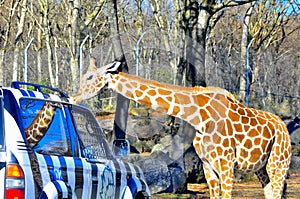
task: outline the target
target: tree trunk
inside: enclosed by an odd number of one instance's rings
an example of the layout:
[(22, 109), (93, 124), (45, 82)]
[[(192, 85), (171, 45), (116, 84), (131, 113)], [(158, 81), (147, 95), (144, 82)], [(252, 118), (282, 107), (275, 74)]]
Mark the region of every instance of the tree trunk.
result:
[(54, 49), (54, 53), (55, 67), (55, 87), (59, 87), (59, 60), (57, 50), (59, 49), (58, 42), (56, 37), (54, 37), (54, 43), (55, 43), (54, 47), (55, 45)]
[(47, 58), (49, 77), (51, 86), (54, 87), (55, 85), (55, 79), (53, 71), (53, 51), (51, 45), (51, 37), (49, 23), (49, 2), (47, 1), (43, 4), (41, 4), (43, 11), (43, 27), (44, 31), (43, 32), (45, 36), (47, 52)]
[(19, 66), (18, 59), (19, 61), (20, 53), (20, 47), (22, 39), (21, 39), (23, 34), (24, 28), (25, 18), (27, 10), (26, 8), (27, 2), (27, 0), (23, 0), (21, 7), (21, 14), (20, 19), (18, 22), (18, 28), (17, 33), (15, 39), (14, 59), (13, 64), (13, 81), (17, 81), (18, 80)]
[(4, 60), (5, 54), (6, 50), (5, 52), (5, 46), (4, 48), (0, 50), (0, 86), (3, 86), (4, 84)]
[(71, 85), (73, 85), (72, 91), (73, 91), (77, 90), (76, 86), (77, 84), (75, 83), (77, 78), (79, 78), (79, 31), (79, 23), (78, 25), (79, 14), (80, 6), (81, 8), (80, 0), (75, 0), (70, 2), (72, 5), (72, 12), (70, 21), (71, 25), (70, 36), (69, 34), (70, 46), (71, 61), (70, 63), (72, 80), (71, 81)]
[(37, 41), (37, 80), (40, 84), (42, 81), (42, 77), (43, 79), (42, 74), (42, 31), (39, 27), (37, 31), (38, 36)]
[(19, 48), (18, 43), (15, 47), (14, 51), (13, 62), (13, 70), (12, 81), (18, 81), (19, 68), (18, 59), (20, 57), (19, 52)]
[(185, 60), (185, 65), (186, 77), (185, 81), (187, 86), (206, 86), (205, 73), (205, 56), (206, 40), (206, 36), (209, 20), (211, 16), (206, 10), (199, 6), (198, 1), (189, 0), (185, 0), (185, 11), (184, 15), (185, 29), (185, 54), (184, 52)]
[[(121, 42), (121, 39), (119, 33), (118, 19), (117, 8), (117, 1), (115, 0), (108, 0), (107, 2), (109, 14), (108, 21), (110, 29), (110, 32), (112, 40), (113, 49), (115, 57), (116, 60), (122, 62), (122, 66), (121, 68), (122, 72), (124, 72), (128, 73), (128, 68), (125, 57)], [(129, 99), (126, 98), (119, 94), (117, 96), (117, 104), (114, 123), (114, 135), (116, 139), (125, 139), (126, 137), (127, 119), (128, 117)]]
[[(253, 5), (255, 4), (251, 3), (253, 4), (249, 4), (248, 8), (245, 15), (243, 27), (243, 31), (241, 43), (241, 63), (239, 83), (239, 92), (241, 99), (245, 99), (246, 90), (250, 89), (250, 84), (247, 84), (246, 86), (246, 76), (245, 71), (247, 60), (247, 49), (249, 42), (250, 35), (249, 33), (250, 17), (253, 9)], [(250, 74), (251, 70), (248, 70), (248, 79), (250, 79), (249, 72)]]

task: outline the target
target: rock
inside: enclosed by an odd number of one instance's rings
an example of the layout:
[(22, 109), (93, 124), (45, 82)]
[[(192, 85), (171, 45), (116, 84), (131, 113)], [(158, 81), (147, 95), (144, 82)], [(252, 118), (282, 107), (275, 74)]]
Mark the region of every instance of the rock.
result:
[(150, 117), (145, 117), (137, 119), (133, 119), (130, 117), (128, 118), (127, 131), (127, 136), (135, 137), (136, 138), (143, 141), (146, 140), (154, 140), (158, 137), (159, 137), (160, 132), (159, 129), (161, 129), (163, 124), (164, 119), (162, 118), (156, 118), (154, 119)]
[(142, 169), (144, 173), (145, 178), (148, 185), (152, 194), (161, 192), (165, 191), (170, 187), (171, 183), (171, 175), (166, 163), (165, 162), (158, 159), (148, 158), (150, 159), (139, 160), (141, 161), (136, 162)]
[(171, 158), (168, 153), (166, 153), (162, 151), (154, 151), (151, 155), (150, 157), (154, 159), (157, 159), (162, 161), (166, 163), (166, 165), (172, 165), (170, 164), (174, 163), (174, 159)]
[(172, 183), (168, 190), (168, 192), (173, 193), (183, 193), (185, 192), (187, 188), (186, 177), (184, 169), (178, 164), (175, 161), (174, 163), (168, 166), (169, 170), (171, 175), (172, 181), (171, 180)]
[(299, 128), (295, 130), (290, 134), (291, 142), (293, 144), (296, 146), (298, 146), (300, 143), (300, 128)]
[(299, 158), (300, 154), (300, 128), (299, 128), (295, 130), (290, 134), (290, 137), (292, 146), (292, 150), (293, 156), (298, 156)]
[(292, 156), (292, 159), (290, 165), (290, 170), (298, 170), (299, 172), (300, 168), (300, 157), (296, 156)]
[[(170, 158), (174, 160), (178, 160), (179, 162), (183, 162), (184, 146), (183, 142), (183, 138), (177, 135), (168, 135), (162, 138), (161, 137), (160, 143), (165, 147), (161, 150), (165, 153), (168, 154)], [(181, 166), (183, 167), (184, 165), (182, 164)]]
[(161, 151), (156, 151), (149, 156), (131, 155), (127, 157), (122, 158), (123, 160), (134, 163), (140, 166), (144, 172), (145, 178), (150, 189), (152, 193), (166, 192), (171, 193), (183, 193), (186, 189), (186, 178), (184, 168), (181, 167), (179, 163), (173, 160), (165, 153)]
[(202, 162), (196, 152), (193, 146), (190, 146), (185, 152), (183, 156), (184, 162), (184, 166), (186, 174), (186, 179), (188, 183), (199, 183), (205, 181), (204, 171), (203, 170), (202, 166)]

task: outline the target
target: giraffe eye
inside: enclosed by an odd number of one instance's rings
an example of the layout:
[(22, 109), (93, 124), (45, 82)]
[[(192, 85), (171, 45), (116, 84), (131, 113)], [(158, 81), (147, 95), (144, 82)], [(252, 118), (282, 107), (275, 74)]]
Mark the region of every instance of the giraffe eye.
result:
[(91, 80), (93, 77), (93, 75), (90, 75), (87, 79), (87, 80)]

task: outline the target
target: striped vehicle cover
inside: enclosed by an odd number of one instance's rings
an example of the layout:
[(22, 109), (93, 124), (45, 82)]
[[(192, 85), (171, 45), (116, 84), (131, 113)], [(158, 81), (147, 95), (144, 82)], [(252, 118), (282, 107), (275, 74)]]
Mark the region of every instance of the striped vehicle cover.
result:
[[(105, 199), (114, 198), (131, 198), (133, 194), (141, 191), (145, 192), (150, 196), (149, 188), (145, 182), (141, 168), (133, 164), (114, 159), (102, 161), (98, 163), (88, 161), (84, 158), (76, 157), (70, 157), (46, 155), (35, 153), (38, 164), (42, 186), (38, 192), (35, 191), (37, 177), (33, 176), (33, 170), (30, 159), (30, 153), (18, 126), (16, 122), (9, 113), (5, 110), (5, 130), (11, 136), (7, 136), (7, 148), (20, 164), (25, 174), (25, 198), (85, 198), (101, 198)], [(13, 93), (17, 103), (21, 97), (32, 97), (38, 99), (46, 99), (42, 93), (20, 89), (5, 88)], [(50, 99), (54, 101), (61, 101), (59, 96), (50, 94)]]

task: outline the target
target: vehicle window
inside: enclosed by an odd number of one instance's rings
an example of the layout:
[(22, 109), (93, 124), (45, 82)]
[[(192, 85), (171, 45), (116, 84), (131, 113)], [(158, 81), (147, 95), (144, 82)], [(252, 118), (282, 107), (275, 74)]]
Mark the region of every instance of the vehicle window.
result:
[(92, 113), (87, 109), (83, 108), (79, 106), (73, 106), (72, 111), (73, 116), (75, 121), (76, 128), (80, 138), (83, 149), (83, 156), (90, 159), (105, 158), (110, 154), (108, 147), (108, 143), (107, 143), (103, 133), (97, 121)]
[(26, 137), (28, 144), (36, 151), (43, 154), (56, 155), (60, 155), (69, 156), (73, 153), (70, 152), (69, 136), (68, 127), (63, 107), (61, 103), (32, 99), (20, 99), (21, 112), (21, 116)]

